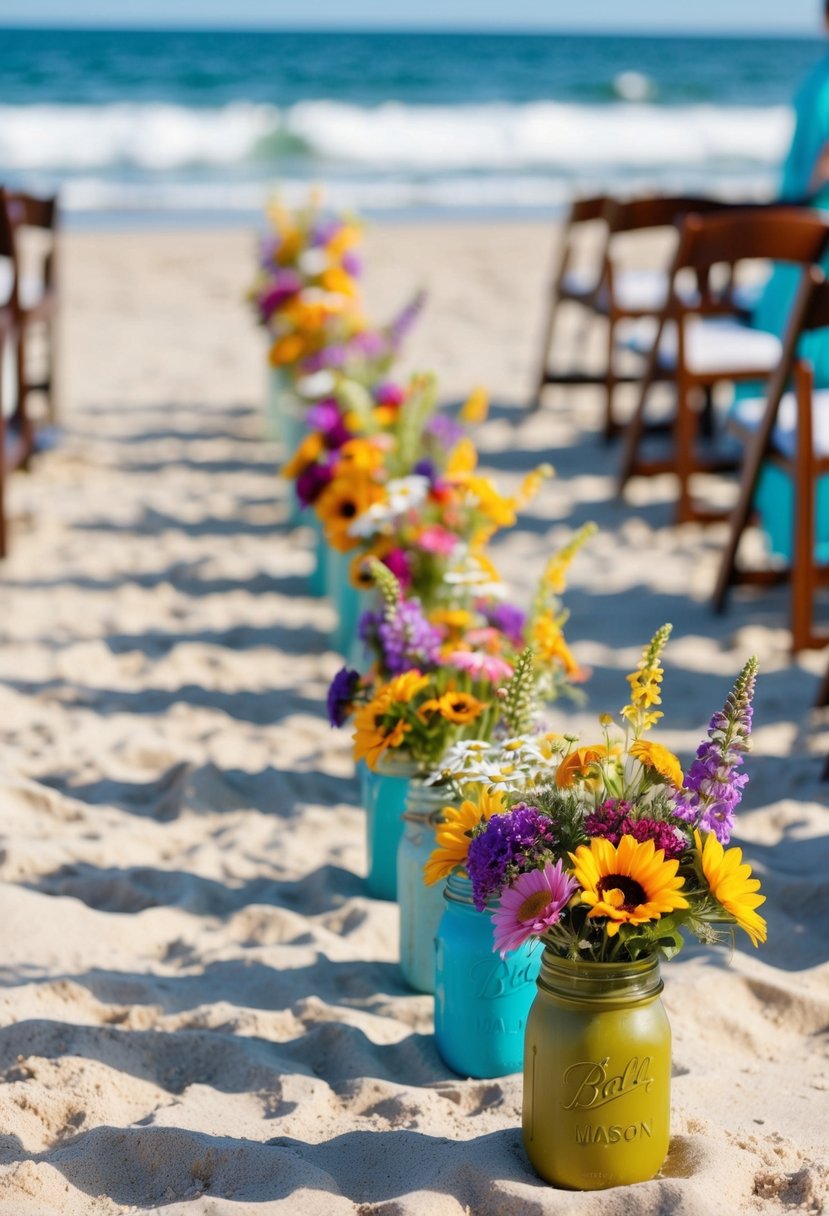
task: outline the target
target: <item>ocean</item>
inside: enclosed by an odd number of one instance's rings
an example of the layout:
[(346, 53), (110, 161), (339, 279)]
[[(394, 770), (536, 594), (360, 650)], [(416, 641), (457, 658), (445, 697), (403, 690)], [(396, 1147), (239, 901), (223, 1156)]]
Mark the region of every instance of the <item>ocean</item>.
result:
[(702, 189), (731, 196), (769, 197), (775, 189), (777, 168), (791, 132), (790, 98), (798, 81), (827, 50), (822, 39), (647, 38), (591, 35), (307, 32), (182, 32), (0, 29), (0, 181), (41, 191), (58, 188), (69, 223), (96, 225), (247, 218), (256, 215), (275, 188), (289, 204), (306, 196), (310, 184), (321, 184), (330, 203), (385, 217), (534, 215), (558, 212), (576, 192)]

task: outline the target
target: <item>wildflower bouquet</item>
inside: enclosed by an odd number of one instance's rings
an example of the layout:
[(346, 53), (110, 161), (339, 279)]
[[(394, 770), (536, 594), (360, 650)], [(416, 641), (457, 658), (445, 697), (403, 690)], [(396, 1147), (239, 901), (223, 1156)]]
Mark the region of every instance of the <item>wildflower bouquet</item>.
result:
[(458, 807), (444, 813), (446, 822), (437, 829), (438, 846), (425, 869), (426, 882), (433, 882), (462, 866), (468, 872), (476, 907), (493, 909), (494, 946), (502, 954), (539, 935), (561, 957), (596, 962), (632, 960), (651, 953), (671, 957), (683, 946), (681, 930), (687, 929), (705, 943), (717, 941), (724, 925), (742, 927), (755, 945), (766, 939), (766, 924), (756, 909), (765, 901), (739, 848), (725, 849), (747, 776), (739, 771), (749, 743), (757, 662), (749, 659), (736, 681), (722, 710), (715, 713), (687, 775), (669, 749), (645, 736), (660, 717), (662, 670), (660, 656), (671, 629), (664, 625), (645, 649), (637, 670), (630, 675), (631, 697), (621, 714), (626, 727), (621, 735), (608, 714), (601, 718), (602, 740), (583, 746), (573, 736), (547, 736), (500, 753), (470, 744), (460, 746), (446, 758), (439, 775), (467, 794)]
[[(361, 588), (368, 586), (363, 559), (375, 556), (393, 570), (405, 589), (430, 604), (448, 582), (462, 587), (468, 582), (478, 585), (499, 581), (483, 550), (496, 529), (515, 523), (517, 509), (535, 493), (549, 470), (546, 465), (528, 476), (516, 497), (503, 497), (490, 480), (476, 472), (477, 454), (465, 431), (465, 424), (483, 417), (487, 402), (481, 389), (473, 393), (457, 421), (436, 412), (437, 387), (432, 375), (414, 375), (405, 389), (385, 381), (371, 390), (350, 383), (343, 388), (337, 414), (332, 414), (333, 430), (307, 437), (286, 472), (320, 488), (312, 500), (329, 544), (338, 551), (352, 554), (352, 583)], [(339, 444), (343, 424), (351, 431), (350, 441)]]
[[(383, 755), (400, 749), (422, 767), (436, 764), (449, 748), (463, 740), (491, 740), (497, 733), (510, 735), (533, 727), (541, 704), (574, 692), (574, 682), (584, 678), (564, 639), (565, 612), (560, 601), (564, 568), (594, 528), (589, 524), (547, 566), (530, 615), (505, 602), (482, 599), (464, 608), (437, 608), (427, 614), (418, 599), (404, 597), (399, 580), (376, 558), (368, 564), (383, 597), (380, 609), (362, 614), (360, 634), (375, 659), (366, 677), (344, 668), (333, 680), (327, 704), (332, 725), (342, 725), (355, 714), (354, 756), (374, 768)], [(536, 650), (527, 639), (542, 638), (544, 646)]]
[(267, 211), (272, 231), (261, 242), (258, 273), (248, 293), (259, 320), (269, 331), (273, 339), (269, 358), (273, 367), (280, 367), (296, 363), (331, 343), (334, 333), (341, 340), (347, 340), (365, 328), (359, 297), (358, 278), (361, 268), (356, 251), (361, 235), (357, 221), (323, 210), (319, 197), (315, 195), (305, 207), (289, 212), (276, 200)]

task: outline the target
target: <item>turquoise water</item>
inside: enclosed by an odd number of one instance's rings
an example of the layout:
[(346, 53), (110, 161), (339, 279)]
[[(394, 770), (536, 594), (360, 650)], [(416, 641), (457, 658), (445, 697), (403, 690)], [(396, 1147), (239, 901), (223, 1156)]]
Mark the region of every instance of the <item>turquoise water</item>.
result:
[(608, 37), (541, 35), (72, 31), (0, 30), (0, 179), (39, 189), (60, 188), (65, 206), (76, 221), (113, 222), (126, 217), (231, 217), (256, 214), (276, 183), (289, 202), (304, 195), (310, 182), (323, 182), (332, 202), (376, 214), (539, 213), (557, 209), (577, 190), (659, 187), (768, 195), (790, 131), (789, 97), (798, 80), (826, 49), (820, 40)]

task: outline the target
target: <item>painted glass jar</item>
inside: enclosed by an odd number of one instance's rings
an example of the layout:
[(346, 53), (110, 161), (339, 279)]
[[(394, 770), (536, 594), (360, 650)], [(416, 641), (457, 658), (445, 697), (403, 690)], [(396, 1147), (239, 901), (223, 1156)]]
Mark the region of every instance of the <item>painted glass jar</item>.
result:
[(326, 591), (332, 602), (335, 612), (335, 622), (330, 638), (332, 649), (350, 663), (357, 663), (362, 648), (357, 635), (359, 616), (369, 605), (371, 597), (354, 586), (350, 577), (351, 554), (341, 553), (326, 545), (325, 557), (326, 567), (325, 577)]
[(427, 886), (423, 878), (423, 868), (435, 846), (435, 826), (440, 820), (441, 808), (447, 803), (447, 791), (439, 786), (426, 786), (421, 779), (411, 778), (403, 820), (404, 832), (397, 851), (397, 896), (400, 912), (400, 966), (406, 983), (417, 992), (435, 993), (435, 939), (444, 908), (443, 888), (440, 883)]
[(667, 1154), (669, 1141), (671, 1050), (670, 1027), (659, 995), (663, 987), (656, 956), (625, 963), (588, 963), (559, 958), (548, 946), (544, 948), (537, 994), (527, 1024), (524, 1073), (523, 1140), (529, 1159), (540, 1176), (557, 1186), (574, 1189), (600, 1189), (647, 1180), (659, 1171)]
[(386, 756), (375, 770), (366, 770), (364, 787), (366, 819), (367, 883), (368, 892), (376, 898), (392, 900), (397, 899), (397, 855), (404, 828), (403, 815), (405, 810), (410, 779), (421, 771), (413, 764), (395, 756)]
[(445, 887), (445, 906), (436, 937), (435, 1036), (439, 1053), (446, 1064), (463, 1076), (482, 1078), (502, 1076), (522, 1069), (524, 1036), (528, 1013), (536, 994), (536, 981), (541, 959), (541, 946), (536, 940), (508, 953), (504, 960), (494, 951), (491, 918), (486, 912), (479, 912), (473, 904), (471, 883), (465, 876), (451, 875)]

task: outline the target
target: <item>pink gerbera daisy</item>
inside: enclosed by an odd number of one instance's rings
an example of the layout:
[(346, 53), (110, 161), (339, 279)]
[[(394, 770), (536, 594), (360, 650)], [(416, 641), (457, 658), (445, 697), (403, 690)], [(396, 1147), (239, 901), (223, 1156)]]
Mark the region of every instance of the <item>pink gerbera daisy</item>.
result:
[(499, 656), (478, 652), (460, 650), (454, 652), (446, 658), (446, 663), (469, 674), (474, 679), (485, 679), (495, 684), (510, 679), (513, 674), (513, 667)]
[(516, 949), (532, 936), (539, 936), (559, 921), (562, 911), (578, 886), (576, 880), (564, 870), (560, 858), (554, 866), (548, 861), (542, 870), (533, 870), (519, 876), (515, 883), (504, 891), (499, 905), (492, 917), (494, 933), (494, 948), (504, 957), (509, 950)]

